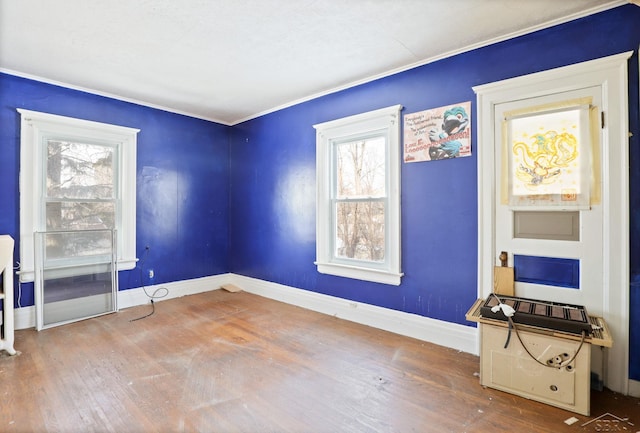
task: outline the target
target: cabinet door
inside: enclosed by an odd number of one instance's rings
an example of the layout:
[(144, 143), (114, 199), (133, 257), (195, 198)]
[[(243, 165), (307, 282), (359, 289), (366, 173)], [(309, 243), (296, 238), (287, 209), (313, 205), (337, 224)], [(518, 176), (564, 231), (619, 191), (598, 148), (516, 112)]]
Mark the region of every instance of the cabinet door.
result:
[[(580, 342), (526, 331), (518, 331), (527, 349), (536, 359), (530, 356), (517, 338), (513, 335), (506, 350), (504, 346), (509, 332), (507, 328), (482, 324), (481, 329), (482, 346), (481, 351), (481, 381), (482, 385), (508, 392), (524, 397), (583, 414), (589, 416), (590, 404), (590, 357), (591, 345), (585, 342), (580, 348)], [(557, 358), (565, 363), (577, 354), (575, 360), (562, 368), (552, 368), (539, 363), (555, 362)]]

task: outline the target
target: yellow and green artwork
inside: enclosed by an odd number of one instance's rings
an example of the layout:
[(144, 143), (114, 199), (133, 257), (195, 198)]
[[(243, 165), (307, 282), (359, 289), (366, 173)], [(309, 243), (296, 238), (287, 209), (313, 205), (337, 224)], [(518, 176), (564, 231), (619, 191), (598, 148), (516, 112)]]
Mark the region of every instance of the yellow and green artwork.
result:
[(581, 124), (584, 120), (583, 111), (579, 108), (529, 115), (511, 119), (509, 123), (510, 140), (509, 153), (509, 161), (510, 205), (517, 206), (544, 205), (542, 206), (578, 206), (588, 201), (589, 179), (589, 169), (588, 158), (589, 154), (588, 137)]

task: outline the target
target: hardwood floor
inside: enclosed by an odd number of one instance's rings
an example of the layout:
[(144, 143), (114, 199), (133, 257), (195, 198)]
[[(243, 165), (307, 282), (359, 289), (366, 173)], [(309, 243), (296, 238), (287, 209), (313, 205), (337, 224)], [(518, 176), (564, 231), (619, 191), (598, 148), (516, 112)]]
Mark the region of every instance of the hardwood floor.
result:
[[(363, 326), (242, 292), (234, 293), (221, 290), (155, 303), (155, 314), (142, 320), (130, 321), (151, 312), (148, 305), (43, 331), (17, 330), (15, 347), (21, 355), (0, 357), (0, 432), (493, 432), (552, 432), (575, 431), (604, 431), (601, 423), (582, 424), (607, 412), (630, 420), (616, 425), (625, 431), (640, 431), (640, 400), (605, 391), (592, 393), (591, 418), (480, 386), (478, 381), (479, 359), (475, 356)], [(580, 421), (570, 426), (563, 422), (574, 415)]]

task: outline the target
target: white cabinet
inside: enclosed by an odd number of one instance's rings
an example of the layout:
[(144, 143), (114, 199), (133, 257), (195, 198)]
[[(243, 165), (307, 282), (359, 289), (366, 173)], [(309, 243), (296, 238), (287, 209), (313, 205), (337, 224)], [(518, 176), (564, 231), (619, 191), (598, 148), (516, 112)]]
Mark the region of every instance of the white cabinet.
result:
[(558, 357), (568, 360), (576, 355), (574, 361), (562, 368), (558, 368), (541, 365), (526, 352), (519, 340), (513, 335), (507, 348), (503, 348), (509, 332), (507, 328), (485, 324), (480, 324), (481, 335), (480, 376), (482, 385), (511, 393), (585, 415), (589, 415), (590, 401), (591, 344), (585, 343), (580, 348), (580, 342), (538, 333), (520, 330), (519, 334), (528, 350), (535, 355), (537, 360), (546, 363)]
[(480, 313), (480, 308), (484, 301), (480, 299), (471, 308), (466, 316), (467, 320), (479, 323), (480, 334), (480, 379), (481, 385), (507, 392), (588, 416), (590, 412), (591, 372), (591, 346), (611, 347), (613, 343), (608, 327), (602, 318), (590, 316), (589, 320), (594, 329), (591, 335), (582, 340), (580, 335), (527, 325), (517, 324), (519, 338), (513, 329), (509, 330), (507, 322), (483, 317)]
[(13, 268), (12, 264), (13, 260), (14, 242), (13, 237), (6, 235), (0, 235), (0, 272), (2, 275), (2, 287), (0, 291), (0, 298), (3, 302), (2, 315), (0, 318), (0, 323), (2, 327), (2, 332), (0, 340), (0, 350), (4, 350), (11, 355), (15, 355), (14, 342), (14, 310), (13, 287)]

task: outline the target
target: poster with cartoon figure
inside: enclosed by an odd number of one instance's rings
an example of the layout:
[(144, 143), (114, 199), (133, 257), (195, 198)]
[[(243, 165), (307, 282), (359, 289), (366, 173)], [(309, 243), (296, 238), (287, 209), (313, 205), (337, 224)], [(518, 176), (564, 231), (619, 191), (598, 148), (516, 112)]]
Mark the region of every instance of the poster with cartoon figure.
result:
[(404, 162), (412, 162), (431, 161), (471, 156), (471, 101), (462, 103), (456, 104), (404, 115)]

